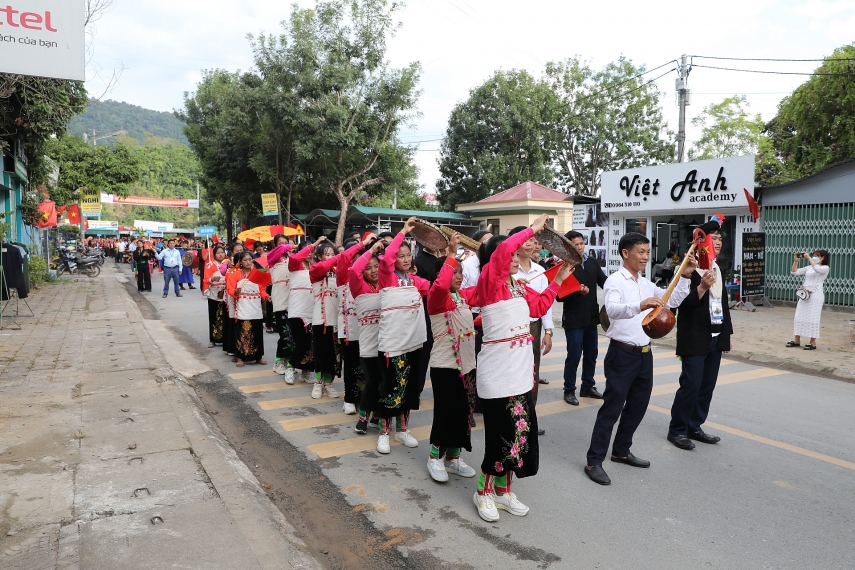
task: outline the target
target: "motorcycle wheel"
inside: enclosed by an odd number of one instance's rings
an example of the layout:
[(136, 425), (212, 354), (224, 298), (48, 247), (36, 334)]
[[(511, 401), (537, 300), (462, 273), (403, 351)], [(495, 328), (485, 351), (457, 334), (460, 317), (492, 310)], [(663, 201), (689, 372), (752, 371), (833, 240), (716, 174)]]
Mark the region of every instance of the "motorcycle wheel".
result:
[(91, 278), (98, 277), (96, 276), (100, 275), (101, 270), (99, 265), (95, 264), (88, 266), (81, 271)]

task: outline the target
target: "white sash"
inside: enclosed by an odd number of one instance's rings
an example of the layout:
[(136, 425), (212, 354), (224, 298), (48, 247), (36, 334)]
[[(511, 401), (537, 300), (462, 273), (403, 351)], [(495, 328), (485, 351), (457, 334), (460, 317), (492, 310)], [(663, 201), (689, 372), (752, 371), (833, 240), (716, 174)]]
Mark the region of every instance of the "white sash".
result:
[(339, 311), (337, 290), (335, 286), (335, 276), (327, 276), (321, 281), (312, 284), (313, 304), (312, 325), (325, 325), (336, 329), (337, 325), (337, 314)]
[(534, 358), (530, 332), (530, 311), (527, 301), (523, 298), (515, 298), (495, 303), (481, 309), (484, 333), (482, 347), (477, 360), (477, 388), (478, 396), (485, 399), (491, 399), (515, 396), (531, 391), (533, 387)]
[(302, 269), (290, 273), (289, 318), (301, 318), (307, 326), (311, 324), (314, 307), (314, 302), (308, 270)]
[(287, 262), (280, 262), (270, 267), (269, 271), (272, 285), (271, 290), (271, 295), (274, 312), (284, 311), (288, 311), (289, 300), (290, 296), (290, 274)]
[[(454, 311), (441, 314), (430, 315), (434, 343), (430, 357), (429, 367), (456, 369), (460, 366), (462, 374), (467, 374), (476, 367), (474, 323), (470, 307), (463, 301)], [(450, 325), (453, 331), (448, 331)], [(459, 357), (460, 363), (456, 362)]]
[(259, 286), (248, 279), (241, 279), (238, 283), (237, 288), (241, 288), (241, 292), (237, 299), (236, 318), (240, 320), (255, 320), (263, 318)]
[(359, 324), (355, 307), (355, 302), (350, 292), (348, 284), (338, 287), (339, 308), (337, 318), (337, 326), (338, 338), (345, 339), (349, 341), (359, 341)]
[(421, 295), (415, 286), (403, 286), (401, 287), (389, 287), (382, 289), (379, 295), (381, 299), (381, 310), (379, 344), (379, 351), (384, 353), (391, 357), (397, 356), (420, 348), (427, 339), (424, 311)]
[(378, 357), (379, 349), (379, 343), (381, 304), (380, 294), (371, 293), (369, 294), (363, 294), (356, 298), (354, 302), (359, 326), (358, 338), (359, 338), (360, 357), (365, 358), (374, 358)]
[(209, 300), (213, 300), (218, 302), (222, 302), (225, 300), (219, 298), (218, 294), (225, 289), (226, 284), (225, 279), (220, 272), (217, 270), (210, 275), (210, 278), (217, 277), (222, 278), (217, 282), (209, 282), (209, 286), (206, 291), (205, 295)]

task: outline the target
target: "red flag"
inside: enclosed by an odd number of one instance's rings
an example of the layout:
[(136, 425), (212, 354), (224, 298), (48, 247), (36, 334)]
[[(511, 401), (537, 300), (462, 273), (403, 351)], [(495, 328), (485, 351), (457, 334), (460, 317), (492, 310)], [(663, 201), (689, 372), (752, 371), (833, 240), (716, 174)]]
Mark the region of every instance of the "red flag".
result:
[(54, 201), (46, 201), (39, 204), (38, 208), (39, 214), (33, 227), (40, 228), (45, 228), (57, 226), (57, 213)]
[(272, 225), (274, 226), (270, 226), (270, 232), (271, 236), (275, 236), (279, 234), (283, 234), (284, 232), (284, 226), (282, 225)]
[(68, 206), (67, 207), (67, 211), (69, 222), (72, 224), (80, 224), (81, 218), (78, 204), (73, 204)]
[[(571, 274), (561, 285), (557, 297), (564, 297), (580, 290), (581, 286), (577, 279)], [(563, 261), (545, 272), (545, 275), (550, 283), (554, 280), (560, 268), (563, 264)]]
[(744, 190), (748, 203), (751, 214), (754, 218), (756, 222), (760, 217), (760, 208), (753, 196), (746, 188)]
[(217, 235), (216, 234), (212, 236), (212, 240), (214, 244), (219, 244), (220, 242)]
[(67, 205), (64, 205), (57, 208), (56, 207), (56, 212), (58, 216), (62, 215), (68, 207)]
[(255, 240), (251, 239), (252, 238), (247, 238), (244, 242), (244, 248), (246, 251), (250, 251), (254, 249)]

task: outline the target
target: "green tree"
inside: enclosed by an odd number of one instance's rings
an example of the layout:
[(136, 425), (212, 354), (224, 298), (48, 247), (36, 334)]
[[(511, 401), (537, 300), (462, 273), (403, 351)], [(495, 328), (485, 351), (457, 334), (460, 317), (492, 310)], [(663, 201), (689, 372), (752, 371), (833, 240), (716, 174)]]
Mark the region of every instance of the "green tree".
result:
[(752, 154), (757, 154), (764, 127), (764, 122), (759, 114), (751, 116), (748, 111), (749, 104), (745, 95), (725, 98), (722, 102), (708, 105), (691, 121), (694, 127), (701, 129), (701, 136), (689, 150), (688, 154), (689, 160), (703, 160)]
[[(421, 66), (415, 62), (401, 69), (390, 69), (386, 61), (387, 42), (399, 27), (394, 18), (403, 5), (382, 0), (331, 0), (318, 2), (315, 10), (294, 10), (281, 43), (289, 46), (283, 53), (287, 69), (294, 74), (295, 92), (300, 101), (300, 113), (293, 119), (300, 135), (298, 153), (312, 164), (309, 177), (337, 199), (341, 212), (346, 211), (351, 202), (399, 174), (382, 168), (400, 163), (389, 158), (399, 152), (395, 137), (400, 127), (416, 116), (417, 86)], [(341, 215), (335, 241), (341, 242), (347, 220)]]
[(812, 174), (829, 165), (846, 159), (855, 158), (855, 43), (840, 47), (817, 68), (814, 75), (781, 101), (776, 117), (766, 125), (765, 131), (771, 140), (777, 157), (766, 161), (759, 180), (761, 184), (783, 182)]
[(130, 185), (140, 178), (139, 160), (126, 145), (117, 144), (112, 148), (104, 146), (97, 147), (89, 145), (80, 138), (67, 134), (62, 137), (50, 140), (46, 147), (46, 154), (59, 169), (59, 180), (51, 189), (51, 197), (59, 204), (68, 204), (77, 200), (77, 192), (83, 188), (127, 196)]
[(260, 206), (260, 185), (257, 172), (250, 165), (253, 153), (251, 136), (234, 117), (233, 110), (246, 107), (247, 82), (253, 83), (254, 79), (221, 70), (208, 70), (203, 73), (203, 78), (194, 94), (185, 93), (185, 108), (175, 114), (186, 124), (185, 133), (199, 162), (202, 182), (206, 188), (208, 199), (219, 204), (223, 210), (228, 239), (232, 239), (234, 217), (242, 214), (248, 221), (258, 213)]
[(617, 170), (673, 161), (674, 157), (673, 133), (668, 130), (659, 105), (659, 89), (649, 78), (641, 75), (645, 70), (644, 66), (636, 66), (628, 59), (622, 57), (597, 72), (576, 58), (548, 63), (546, 69), (547, 82), (558, 100), (544, 128), (550, 137), (551, 158), (557, 170), (558, 187), (565, 192), (586, 195), (597, 195), (600, 187), (600, 176), (603, 171)]
[(555, 106), (555, 95), (544, 82), (537, 81), (525, 71), (510, 70), (497, 72), (483, 84), (471, 90), (467, 100), (454, 106), (440, 150), (439, 168), (441, 177), (437, 184), (438, 201), (443, 208), (453, 211), (457, 204), (477, 201), (528, 180), (552, 186), (555, 179), (547, 146), (546, 125)]

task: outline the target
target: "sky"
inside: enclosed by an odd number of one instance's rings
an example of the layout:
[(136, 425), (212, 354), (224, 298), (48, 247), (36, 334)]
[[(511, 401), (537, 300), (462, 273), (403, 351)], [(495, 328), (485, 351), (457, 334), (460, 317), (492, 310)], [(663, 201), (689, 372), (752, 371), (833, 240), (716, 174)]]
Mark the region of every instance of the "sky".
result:
[[(408, 0), (400, 15), (403, 27), (389, 43), (388, 58), (393, 68), (415, 61), (422, 63), (420, 117), (400, 135), (404, 142), (418, 145), (416, 159), (424, 191), (433, 192), (438, 175), (438, 149), (452, 108), (497, 70), (523, 69), (540, 78), (547, 62), (580, 56), (597, 69), (622, 55), (650, 69), (679, 58), (683, 54), (732, 58), (817, 59), (831, 54), (835, 48), (855, 41), (855, 0), (772, 1), (768, 0), (720, 0), (716, 2), (654, 1), (500, 0)], [(89, 94), (161, 111), (181, 109), (185, 92), (194, 91), (204, 69), (251, 70), (252, 56), (247, 34), (277, 34), (289, 15), (292, 3), (273, 0), (232, 1), (222, 0), (117, 0), (95, 25), (92, 58), (87, 73)], [(687, 110), (687, 124), (707, 105), (737, 94), (747, 96), (751, 113), (760, 113), (765, 121), (773, 117), (780, 100), (808, 78), (803, 75), (758, 74), (696, 67), (690, 74), (691, 103)], [(820, 62), (731, 61), (694, 58), (694, 64), (733, 68), (809, 74)], [(658, 80), (663, 111), (671, 129), (677, 130), (678, 111), (674, 94), (675, 71)], [(104, 78), (124, 67), (117, 83), (105, 94)], [(688, 124), (687, 137), (690, 142), (700, 134)], [(312, 7), (314, 1), (298, 0), (300, 7)], [(674, 65), (646, 76), (653, 78)]]

